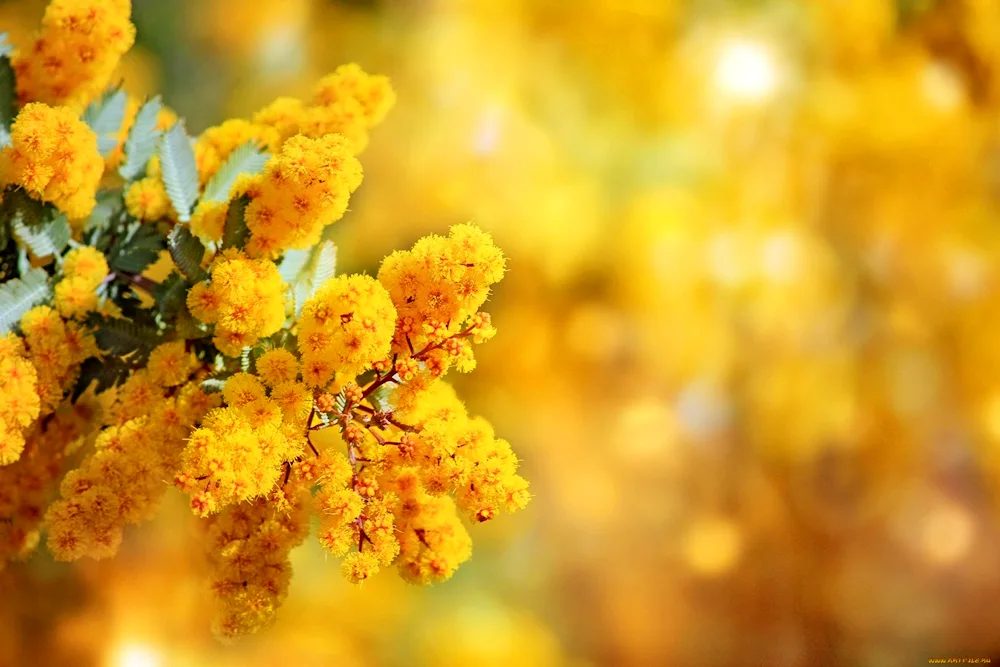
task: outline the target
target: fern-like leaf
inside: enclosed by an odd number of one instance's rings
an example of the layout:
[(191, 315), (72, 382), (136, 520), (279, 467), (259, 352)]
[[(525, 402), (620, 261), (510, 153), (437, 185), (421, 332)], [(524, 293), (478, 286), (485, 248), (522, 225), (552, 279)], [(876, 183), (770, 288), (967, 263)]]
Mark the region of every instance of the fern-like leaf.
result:
[(229, 156), (206, 186), (203, 196), (201, 201), (216, 201), (223, 202), (229, 199), (230, 190), (238, 177), (242, 174), (254, 175), (260, 172), (269, 159), (270, 155), (260, 150), (254, 142), (250, 141), (234, 149)]
[(305, 268), (299, 271), (297, 279), (292, 285), (292, 290), (296, 317), (300, 315), (305, 303), (319, 288), (322, 284), (334, 276), (336, 271), (337, 249), (335, 244), (331, 241), (326, 241), (312, 249), (308, 263)]
[(200, 267), (205, 252), (205, 248), (201, 241), (192, 234), (186, 225), (176, 225), (168, 237), (168, 248), (174, 263), (187, 278), (193, 282), (199, 282), (205, 279), (207, 273)]
[(26, 312), (51, 296), (51, 287), (48, 279), (48, 275), (43, 269), (33, 268), (22, 274), (20, 278), (12, 279), (0, 284), (0, 333), (10, 331), (19, 321)]
[(198, 173), (193, 149), (182, 122), (178, 121), (173, 127), (162, 136), (159, 145), (159, 150), (162, 179), (169, 198), (181, 221), (186, 223), (190, 218), (190, 214), (199, 192)]
[(221, 392), (225, 386), (225, 378), (209, 377), (201, 382), (201, 390), (206, 394), (211, 394)]
[(118, 134), (124, 121), (127, 101), (127, 94), (119, 88), (114, 88), (109, 90), (87, 107), (82, 116), (82, 120), (94, 131), (97, 136), (98, 150), (104, 158), (117, 147), (119, 140)]
[(105, 358), (91, 357), (83, 362), (78, 379), (74, 387), (71, 400), (75, 402), (90, 386), (96, 379), (97, 385), (94, 393), (100, 393), (125, 382), (132, 370), (132, 366), (125, 360), (118, 357), (109, 357)]
[(17, 112), (17, 98), (15, 77), (8, 53), (4, 53), (0, 58), (0, 148), (10, 144), (10, 129)]
[(19, 216), (12, 221), (12, 229), (15, 236), (22, 245), (30, 250), (34, 256), (41, 258), (60, 254), (71, 238), (71, 228), (65, 215), (59, 214), (51, 220), (40, 225), (32, 226), (26, 225)]
[(96, 344), (105, 353), (122, 356), (138, 353), (140, 357), (145, 357), (160, 340), (156, 330), (139, 324), (131, 320), (97, 316), (94, 320), (97, 324), (94, 333)]
[(162, 107), (160, 97), (156, 96), (145, 103), (138, 111), (134, 122), (130, 130), (124, 146), (125, 159), (118, 172), (125, 180), (132, 180), (144, 173), (147, 164), (156, 152), (157, 143), (162, 133), (157, 127), (159, 113)]
[(246, 197), (240, 197), (230, 203), (227, 213), (224, 230), (222, 244), (222, 248), (235, 248), (242, 249), (245, 245), (249, 232), (245, 220), (245, 209), (249, 202)]
[(155, 226), (141, 223), (134, 223), (127, 233), (109, 252), (109, 265), (117, 271), (135, 274), (141, 273), (146, 267), (157, 259), (160, 251), (164, 246), (164, 239), (156, 230)]
[(300, 276), (308, 264), (311, 254), (309, 250), (297, 250), (293, 249), (285, 252), (278, 266), (279, 273), (286, 284), (293, 285), (298, 282)]

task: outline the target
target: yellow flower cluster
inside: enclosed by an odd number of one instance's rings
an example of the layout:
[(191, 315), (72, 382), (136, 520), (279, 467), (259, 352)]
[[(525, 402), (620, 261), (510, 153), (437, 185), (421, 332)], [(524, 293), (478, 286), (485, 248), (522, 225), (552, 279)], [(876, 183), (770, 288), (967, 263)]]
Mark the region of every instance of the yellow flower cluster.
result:
[(198, 515), (205, 516), (217, 512), (230, 505), (263, 496), (273, 489), (287, 463), (297, 457), (305, 448), (304, 425), (311, 406), (309, 394), (304, 386), (292, 380), (273, 387), (269, 397), (265, 387), (254, 375), (239, 373), (227, 379), (223, 393), (226, 406), (211, 411), (203, 420), (202, 427), (191, 433), (183, 453), (182, 468), (174, 480), (177, 487), (192, 495), (191, 506)]
[(81, 362), (97, 353), (97, 347), (92, 334), (75, 322), (65, 320), (54, 310), (47, 306), (38, 306), (26, 312), (19, 323), (27, 349), (28, 356), (36, 370), (38, 379), (37, 390), (40, 402), (40, 416), (47, 416), (60, 404), (65, 391), (75, 381)]
[(167, 216), (172, 209), (164, 186), (161, 179), (157, 176), (148, 176), (135, 182), (128, 187), (125, 194), (125, 202), (126, 208), (130, 215), (140, 220), (147, 221), (155, 221)]
[(283, 488), (250, 502), (232, 505), (222, 512), (211, 516), (205, 521), (206, 543), (212, 570), (210, 588), (216, 603), (213, 625), (213, 632), (223, 640), (262, 630), (273, 621), (278, 608), (287, 594), (292, 572), (288, 552), (304, 540), (309, 531), (307, 493), (304, 489)]
[(387, 77), (367, 74), (355, 63), (344, 65), (320, 80), (314, 89), (309, 105), (297, 99), (286, 97), (279, 98), (253, 116), (253, 121), (260, 125), (273, 127), (283, 140), (298, 134), (314, 138), (336, 133), (345, 137), (347, 146), (353, 156), (359, 154), (367, 146), (369, 130), (382, 121), (395, 103), (396, 97)]
[(273, 334), (283, 327), (285, 317), (284, 284), (275, 264), (267, 259), (251, 259), (238, 250), (227, 250), (214, 260), (211, 269), (211, 279), (197, 284), (188, 292), (187, 303), (192, 314), (203, 322), (215, 324), (214, 342), (220, 351), (229, 356), (238, 356), (244, 347), (255, 344), (259, 338)]
[(12, 125), (10, 143), (0, 155), (0, 186), (14, 185), (22, 187), (33, 198), (53, 204), (71, 219), (79, 219), (89, 215), (96, 203), (95, 197), (105, 163), (98, 152), (96, 135), (73, 111), (64, 107), (52, 107), (39, 103), (31, 103), (22, 108)]
[[(474, 521), (482, 522), (494, 518), (502, 511), (517, 511), (530, 501), (527, 482), (516, 474), (518, 463), (507, 442), (496, 438), (484, 419), (470, 419), (452, 387), (439, 380), (428, 387), (404, 384), (392, 394), (397, 407), (390, 416), (362, 405), (367, 396), (355, 385), (346, 387), (343, 393), (348, 404), (343, 411), (318, 400), (317, 409), (332, 412), (344, 428), (319, 430), (312, 439), (322, 446), (323, 475), (316, 476), (305, 461), (296, 464), (309, 478), (317, 478), (322, 487), (314, 501), (320, 521), (319, 540), (336, 557), (348, 554), (341, 565), (346, 578), (358, 584), (394, 562), (405, 579), (422, 584), (446, 580), (471, 554), (471, 539), (458, 514), (459, 507)], [(362, 407), (355, 417), (342, 418), (354, 404)], [(351, 461), (332, 452), (346, 447)]]
[(39, 542), (40, 533), (39, 529), (52, 493), (64, 468), (64, 453), (80, 445), (99, 425), (102, 413), (101, 403), (91, 393), (82, 395), (74, 404), (64, 404), (47, 420), (36, 420), (25, 434), (26, 445), (20, 459), (12, 464), (0, 467), (0, 571), (4, 568), (6, 561), (25, 558), (33, 553)]
[(247, 251), (256, 256), (275, 257), (290, 248), (308, 248), (319, 242), (324, 227), (340, 219), (346, 210), (349, 198), (362, 181), (361, 164), (351, 155), (343, 136), (329, 133), (314, 140), (300, 134), (286, 141), (279, 152), (269, 160), (262, 174), (250, 180), (245, 191), (252, 199), (246, 210), (246, 220), (252, 236)]
[[(183, 340), (160, 345), (153, 351), (147, 368), (133, 373), (119, 391), (108, 413), (109, 425), (97, 435), (93, 451), (80, 465), (65, 476), (61, 485), (62, 498), (51, 505), (45, 517), (49, 526), (48, 547), (58, 560), (75, 560), (85, 556), (100, 558), (113, 556), (117, 552), (125, 525), (139, 523), (150, 518), (167, 487), (165, 483), (178, 469), (184, 439), (190, 431), (219, 400), (215, 397), (205, 394), (196, 382), (188, 382), (189, 375), (199, 367), (192, 355), (184, 350)], [(183, 384), (178, 392), (170, 389)]]
[[(396, 251), (382, 261), (378, 276), (379, 280), (388, 290), (398, 311), (398, 317), (392, 350), (403, 357), (422, 356), (433, 376), (441, 376), (451, 363), (458, 363), (459, 370), (470, 370), (474, 363), (467, 337), (479, 341), (486, 340), (495, 333), (486, 314), (476, 312), (487, 299), (491, 285), (502, 279), (505, 271), (505, 259), (488, 234), (470, 223), (452, 226), (448, 237), (433, 235), (420, 239), (409, 251)], [(468, 319), (469, 327), (461, 329)]]
[(51, 0), (42, 19), (42, 28), (32, 45), (13, 54), (12, 63), (16, 76), (19, 96), (22, 102), (39, 102), (68, 105), (81, 110), (105, 89), (121, 57), (131, 48), (135, 38), (135, 29), (130, 20), (131, 0)]
[(311, 386), (322, 386), (330, 382), (336, 372), (352, 378), (388, 356), (396, 319), (396, 310), (385, 288), (374, 279), (365, 275), (338, 276), (328, 281), (305, 303), (298, 324), (298, 347), (301, 354), (305, 381)]
[[(340, 557), (344, 576), (356, 584), (395, 564), (409, 581), (428, 583), (448, 578), (471, 553), (471, 540), (459, 512), (478, 522), (523, 507), (530, 497), (511, 449), (482, 419), (470, 419), (452, 389), (438, 380), (452, 366), (468, 371), (474, 363), (470, 345), (493, 335), (489, 319), (479, 308), (504, 272), (504, 258), (489, 236), (471, 225), (456, 225), (447, 238), (429, 237), (385, 260), (378, 279), (360, 274), (322, 279), (324, 253), (284, 257), (301, 265), (287, 286), (274, 261), (291, 250), (315, 250), (327, 226), (341, 218), (363, 175), (357, 155), (396, 100), (388, 81), (348, 64), (320, 81), (308, 101), (280, 98), (248, 120), (233, 118), (205, 131), (195, 141), (156, 142), (149, 128), (134, 128), (140, 103), (129, 98), (121, 126), (99, 130), (116, 147), (101, 158), (96, 136), (77, 113), (106, 83), (111, 69), (134, 38), (127, 0), (53, 0), (36, 43), (14, 59), (24, 106), (10, 128), (10, 144), (0, 153), (0, 186), (22, 189), (76, 221), (89, 218), (100, 194), (101, 208), (85, 227), (74, 224), (69, 241), (52, 234), (54, 262), (35, 257), (30, 281), (20, 261), (15, 282), (3, 290), (17, 302), (8, 314), (24, 312), (12, 333), (0, 338), (0, 555), (4, 562), (30, 554), (47, 528), (46, 544), (54, 559), (107, 558), (117, 553), (125, 528), (150, 518), (172, 479), (206, 529), (217, 634), (227, 639), (268, 626), (287, 593), (291, 574), (288, 552), (305, 538), (313, 513), (319, 520), (319, 542)], [(260, 173), (233, 161), (230, 193), (197, 199), (238, 148), (249, 143), (270, 154)], [(146, 160), (144, 177), (124, 184), (114, 170), (125, 159)], [(188, 228), (203, 244), (175, 231), (180, 211), (197, 202)], [(160, 156), (178, 170), (196, 170), (164, 185)], [(45, 209), (24, 198), (11, 197), (5, 207)], [(1, 251), (16, 250), (22, 236), (3, 235)], [(293, 293), (302, 314), (290, 320), (287, 299)], [(231, 218), (238, 231), (219, 248)], [(162, 112), (160, 130), (176, 121), (171, 112)]]
[(63, 265), (63, 278), (55, 287), (55, 304), (61, 316), (65, 318), (79, 318), (94, 310), (97, 306), (97, 288), (108, 274), (108, 266), (104, 255), (98, 249), (88, 246), (83, 246), (68, 252)]
[(37, 374), (35, 368), (27, 358), (23, 341), (13, 334), (8, 334), (0, 338), (0, 466), (5, 466), (15, 461), (20, 457), (25, 445), (23, 433), (39, 415), (40, 405), (37, 389)]

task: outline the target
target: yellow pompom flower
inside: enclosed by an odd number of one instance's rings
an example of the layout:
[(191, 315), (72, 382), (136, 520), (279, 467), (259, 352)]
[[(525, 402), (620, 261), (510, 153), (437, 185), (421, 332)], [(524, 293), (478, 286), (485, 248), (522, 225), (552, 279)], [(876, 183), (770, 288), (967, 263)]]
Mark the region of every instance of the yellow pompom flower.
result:
[(131, 47), (135, 38), (135, 29), (130, 20), (131, 2), (127, 0), (51, 0), (42, 19), (42, 28), (30, 46), (13, 54), (12, 63), (16, 76), (19, 97), (22, 102), (39, 102), (68, 105), (81, 110), (105, 89), (120, 59)]
[(65, 256), (62, 269), (65, 276), (72, 278), (82, 278), (96, 285), (108, 275), (109, 269), (105, 256), (100, 250), (90, 246), (81, 246), (72, 250)]
[(191, 217), (190, 224), (191, 232), (204, 242), (221, 241), (224, 232), (226, 219), (229, 206), (228, 200), (224, 202), (214, 201), (205, 201), (198, 204)]
[(97, 308), (97, 297), (94, 284), (84, 278), (69, 277), (60, 281), (55, 287), (54, 302), (60, 314), (66, 318), (76, 318), (81, 317)]
[(365, 123), (369, 129), (381, 122), (396, 102), (396, 96), (387, 77), (380, 75), (368, 75), (358, 64), (350, 63), (338, 67), (336, 71), (320, 80), (313, 91), (313, 104), (319, 106), (332, 106), (350, 99), (357, 102), (362, 110)]
[(40, 401), (37, 391), (38, 379), (36, 369), (29, 360), (23, 341), (13, 334), (7, 334), (0, 338), (0, 466), (8, 465), (19, 459), (25, 445), (23, 431), (38, 417), (40, 410)]
[(286, 288), (274, 263), (266, 259), (250, 259), (241, 251), (229, 250), (212, 263), (210, 283), (199, 283), (189, 292), (187, 300), (191, 313), (206, 323), (215, 323), (215, 345), (227, 356), (238, 356), (243, 347), (253, 345), (260, 338), (276, 333), (284, 325), (285, 314), (284, 293)]
[[(490, 235), (470, 223), (452, 226), (448, 237), (433, 235), (422, 238), (408, 251), (397, 251), (384, 259), (377, 277), (390, 293), (399, 315), (393, 350), (403, 355), (411, 354), (431, 342), (437, 342), (453, 333), (484, 304), (489, 294), (490, 286), (502, 279), (505, 271), (505, 259), (500, 249), (495, 246)], [(484, 339), (493, 335), (488, 320), (480, 316), (471, 323), (476, 335)], [(464, 350), (455, 348), (455, 356), (460, 356)]]
[(184, 383), (190, 375), (198, 366), (198, 362), (192, 353), (186, 349), (185, 341), (178, 340), (161, 344), (151, 352), (147, 364), (147, 368), (151, 376), (152, 381), (164, 387), (173, 387)]
[(273, 128), (277, 132), (280, 143), (300, 132), (300, 128), (305, 118), (306, 110), (301, 100), (289, 97), (279, 97), (253, 115), (252, 119), (254, 124)]
[(96, 134), (69, 109), (34, 103), (25, 106), (16, 117), (11, 130), (10, 144), (0, 155), (0, 183), (22, 187), (31, 197), (54, 205), (71, 219), (79, 219), (88, 216), (96, 204), (96, 194), (103, 169), (103, 160), (98, 152)]
[(299, 370), (298, 361), (292, 353), (282, 347), (264, 352), (256, 361), (256, 372), (263, 382), (272, 388), (285, 383), (294, 381), (297, 377)]
[(253, 255), (275, 257), (288, 248), (307, 248), (319, 242), (323, 228), (341, 218), (346, 210), (349, 197), (362, 181), (361, 165), (350, 153), (342, 136), (328, 135), (317, 139), (297, 135), (286, 141), (279, 152), (270, 159), (261, 174), (247, 192), (252, 199), (246, 210), (246, 220), (252, 236), (247, 250)]
[(83, 316), (97, 308), (97, 288), (107, 275), (109, 269), (103, 254), (93, 247), (85, 246), (74, 249), (67, 254), (63, 267), (64, 278), (55, 287), (55, 305), (63, 318), (78, 318)]
[(125, 194), (125, 202), (126, 208), (130, 215), (140, 220), (147, 221), (153, 221), (165, 217), (172, 209), (164, 186), (159, 177), (150, 176), (139, 180), (129, 186)]
[[(396, 310), (387, 291), (373, 278), (363, 275), (338, 276), (326, 282), (305, 304), (299, 321), (298, 346), (302, 359), (306, 383), (315, 386), (329, 383), (335, 371), (350, 376), (358, 374), (371, 367), (374, 362), (388, 356), (396, 319)], [(308, 371), (320, 365), (323, 371), (310, 378)]]

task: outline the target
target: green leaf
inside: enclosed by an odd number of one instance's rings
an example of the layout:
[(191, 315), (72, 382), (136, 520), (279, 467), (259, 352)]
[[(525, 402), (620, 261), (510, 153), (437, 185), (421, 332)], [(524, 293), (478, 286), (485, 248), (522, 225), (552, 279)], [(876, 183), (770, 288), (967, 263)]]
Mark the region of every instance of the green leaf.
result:
[(3, 196), (3, 201), (0, 205), (0, 224), (12, 223), (17, 220), (30, 227), (42, 224), (48, 220), (55, 209), (32, 198), (22, 189), (17, 189), (8, 189)]
[(201, 390), (206, 394), (211, 394), (220, 392), (224, 389), (226, 380), (223, 378), (209, 377), (202, 381), (201, 386)]
[(102, 230), (107, 228), (113, 216), (119, 209), (121, 202), (121, 192), (110, 190), (101, 190), (96, 196), (97, 203), (90, 215), (84, 223), (84, 231), (89, 232), (96, 229)]
[(176, 272), (171, 272), (169, 276), (155, 288), (153, 296), (160, 313), (167, 322), (172, 322), (180, 310), (184, 306), (188, 287), (187, 282), (182, 275)]
[[(334, 276), (336, 268), (337, 250), (336, 245), (331, 241), (326, 241), (315, 247), (310, 252), (310, 257), (305, 267), (298, 271), (297, 276), (292, 284), (292, 289), (296, 318), (300, 315), (305, 303), (319, 288), (323, 283)], [(298, 258), (292, 261), (298, 262)]]
[(242, 249), (245, 245), (249, 232), (245, 220), (245, 210), (249, 202), (248, 198), (244, 197), (240, 197), (230, 203), (227, 213), (224, 230), (222, 244), (222, 248), (235, 248)]
[(76, 401), (90, 386), (96, 379), (97, 385), (94, 392), (99, 393), (123, 383), (129, 376), (133, 367), (126, 361), (119, 357), (109, 357), (103, 358), (91, 357), (84, 361), (80, 370), (80, 374), (72, 393), (72, 401)]
[(190, 218), (190, 213), (199, 193), (198, 173), (193, 149), (182, 122), (178, 121), (173, 127), (162, 136), (159, 146), (162, 179), (169, 198), (181, 221), (186, 223)]
[(40, 258), (60, 254), (71, 238), (71, 228), (65, 215), (59, 214), (51, 220), (39, 225), (31, 226), (24, 224), (20, 218), (15, 218), (11, 225), (14, 235), (23, 246), (31, 250), (32, 254)]
[(312, 279), (313, 287), (310, 297), (325, 282), (335, 275), (337, 258), (337, 247), (332, 241), (328, 241), (317, 247), (314, 261), (314, 265)]
[(145, 357), (159, 341), (158, 332), (154, 329), (140, 325), (133, 321), (125, 319), (97, 316), (91, 319), (96, 323), (94, 334), (98, 348), (107, 353), (122, 356), (136, 353), (141, 357)]
[(109, 264), (114, 270), (126, 273), (139, 274), (158, 258), (160, 250), (164, 248), (165, 241), (153, 225), (135, 222), (127, 234), (116, 243), (109, 253)]
[(187, 278), (193, 282), (199, 282), (205, 279), (208, 274), (200, 267), (205, 251), (205, 246), (190, 231), (186, 225), (176, 225), (168, 237), (168, 248), (174, 263)]
[(130, 130), (124, 146), (125, 160), (119, 169), (119, 173), (125, 180), (132, 180), (137, 178), (145, 172), (146, 165), (156, 152), (157, 143), (162, 133), (157, 127), (159, 113), (162, 108), (160, 97), (156, 96), (145, 103), (138, 111), (134, 122)]
[(203, 196), (201, 201), (218, 201), (223, 202), (228, 200), (232, 186), (241, 174), (258, 174), (270, 158), (269, 154), (260, 150), (254, 142), (250, 141), (234, 149), (229, 156), (206, 186)]
[(0, 284), (0, 333), (10, 331), (20, 320), (25, 313), (51, 296), (51, 288), (46, 271), (38, 267), (24, 272), (20, 278), (12, 279)]
[(8, 52), (0, 56), (0, 148), (10, 145), (10, 130), (17, 112), (17, 97), (15, 77)]
[(252, 347), (248, 346), (243, 348), (241, 355), (241, 370), (245, 373), (254, 373), (254, 359), (252, 355)]
[(98, 150), (103, 157), (107, 157), (117, 146), (119, 141), (118, 136), (125, 118), (127, 99), (127, 94), (117, 86), (109, 90), (89, 105), (82, 115), (82, 119), (97, 135)]
[(311, 254), (311, 250), (298, 250), (292, 249), (285, 252), (278, 266), (279, 273), (286, 284), (293, 285), (298, 282), (300, 275), (305, 269), (309, 261)]

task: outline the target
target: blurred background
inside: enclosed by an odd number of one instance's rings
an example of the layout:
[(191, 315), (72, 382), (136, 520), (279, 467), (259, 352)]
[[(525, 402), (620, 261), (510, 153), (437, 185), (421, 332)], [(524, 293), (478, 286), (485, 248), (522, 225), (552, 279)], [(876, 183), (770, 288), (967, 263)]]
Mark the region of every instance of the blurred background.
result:
[[(129, 667), (300, 665), (595, 667), (599, 665), (922, 665), (932, 658), (1000, 658), (1000, 516), (1000, 0), (134, 0), (138, 43), (121, 68), (127, 89), (138, 95), (159, 91), (196, 132), (229, 116), (246, 116), (278, 95), (303, 95), (320, 76), (347, 61), (391, 77), (400, 101), (361, 156), (366, 179), (337, 230), (341, 271), (373, 271), (384, 254), (469, 219), (491, 231), (509, 256), (509, 272), (488, 305), (500, 334), (480, 351), (477, 372), (455, 378), (474, 413), (486, 415), (516, 448), (535, 497), (527, 511), (473, 528), (475, 555), (449, 583), (425, 589), (410, 588), (388, 573), (354, 589), (313, 543), (296, 551), (293, 587), (275, 628), (227, 648), (211, 639), (199, 555), (186, 507), (171, 496), (159, 520), (129, 535), (118, 559), (68, 568), (42, 555), (1, 575), (0, 664)], [(42, 16), (43, 0), (0, 1), (0, 28), (21, 44)]]

